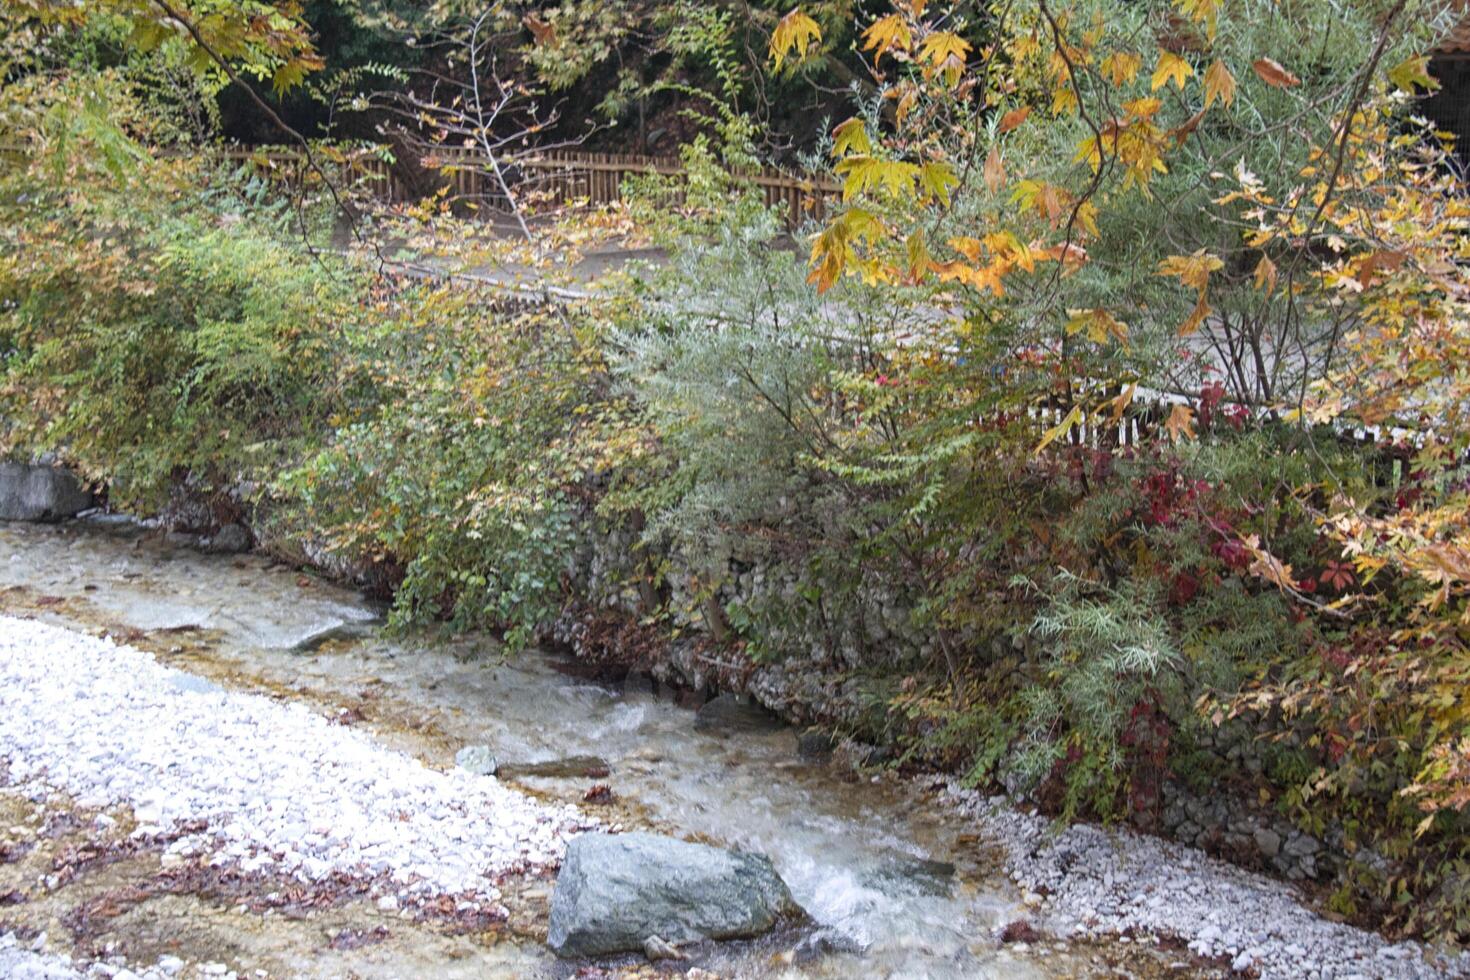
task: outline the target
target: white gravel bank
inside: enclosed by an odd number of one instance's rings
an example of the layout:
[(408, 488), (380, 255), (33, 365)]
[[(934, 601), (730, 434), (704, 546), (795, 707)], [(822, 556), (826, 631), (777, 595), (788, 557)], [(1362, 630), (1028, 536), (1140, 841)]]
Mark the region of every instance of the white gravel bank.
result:
[(500, 898), (491, 880), (500, 873), (558, 863), (568, 835), (588, 822), (572, 809), (542, 805), (490, 779), (455, 770), (442, 774), (349, 728), (331, 723), (304, 706), (226, 690), (195, 676), (162, 665), (143, 651), (38, 622), (0, 616), (0, 758), (8, 759), (11, 779), (42, 796), (50, 789), (64, 790), (86, 807), (130, 803), (144, 835), (166, 831), (177, 822), (205, 820), (209, 829), (171, 845), (175, 853), (207, 855), (214, 863), (238, 863), (244, 871), (270, 870), (312, 882), (338, 872), (381, 880), (385, 901), (446, 894), (480, 905)]
[(70, 957), (39, 952), (21, 943), (14, 934), (0, 934), (0, 976), (9, 980), (172, 980), (182, 970), (183, 962), (171, 956), (156, 966), (135, 971), (114, 963), (75, 964)]
[(1376, 934), (1329, 921), (1304, 905), (1289, 886), (1210, 857), (1193, 848), (1121, 830), (1111, 832), (1091, 825), (1075, 825), (1055, 834), (1048, 819), (1019, 811), (1005, 799), (951, 787), (950, 792), (1006, 852), (1006, 867), (1043, 924), (1062, 936), (1112, 935), (1127, 932), (1184, 938), (1197, 955), (1222, 958), (1240, 972), (1254, 971), (1263, 978), (1414, 978), (1470, 976), (1470, 962), (1464, 954), (1451, 961), (1438, 960), (1416, 943), (1390, 943)]
[(20, 945), (13, 934), (0, 935), (0, 976), (16, 980), (78, 980), (86, 975), (73, 968), (70, 959), (34, 952)]

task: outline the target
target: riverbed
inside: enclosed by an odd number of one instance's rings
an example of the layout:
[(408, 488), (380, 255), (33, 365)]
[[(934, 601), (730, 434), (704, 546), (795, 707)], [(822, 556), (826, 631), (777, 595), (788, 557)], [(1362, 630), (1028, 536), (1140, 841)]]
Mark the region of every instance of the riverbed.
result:
[(1016, 886), (1007, 873), (1008, 844), (959, 805), (945, 782), (858, 771), (755, 712), (701, 725), (688, 693), (662, 689), (646, 676), (600, 677), (574, 661), (536, 650), (509, 656), (491, 637), (385, 633), (381, 608), (351, 591), (258, 556), (209, 555), (153, 529), (110, 518), (60, 526), (0, 525), (0, 612), (111, 640), (210, 686), (211, 697), (256, 699), (269, 728), (265, 701), (300, 708), (357, 734), (373, 754), (455, 780), (454, 755), (465, 746), (484, 746), (499, 762), (499, 777), (478, 777), (589, 826), (647, 830), (767, 854), (811, 920), (757, 941), (691, 947), (688, 961), (647, 964), (638, 956), (583, 964), (558, 961), (542, 945), (555, 868), (533, 861), (484, 883), (495, 908), (455, 897), (404, 903), (346, 875), (331, 888), (295, 892), (276, 867), (209, 864), (175, 842), (139, 835), (139, 807), (101, 792), (79, 796), (29, 770), (1, 790), (0, 858), (0, 927), (45, 956), (71, 956), (78, 965), (123, 961), (135, 970), (178, 966), (169, 976), (635, 976), (688, 974), (759, 978), (932, 977), (1210, 976), (1230, 973), (1230, 957), (1197, 956), (1171, 935), (1056, 936), (1021, 925), (1036, 920), (1039, 895)]

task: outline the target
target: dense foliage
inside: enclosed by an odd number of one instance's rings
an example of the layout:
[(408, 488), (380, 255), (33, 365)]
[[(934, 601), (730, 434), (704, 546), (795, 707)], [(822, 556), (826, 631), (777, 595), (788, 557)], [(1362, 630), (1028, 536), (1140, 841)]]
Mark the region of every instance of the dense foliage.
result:
[[(597, 79), (607, 119), (659, 104), (680, 109), (685, 173), (630, 183), (626, 209), (544, 224), (514, 246), (453, 217), (438, 202), (375, 217), (375, 231), (456, 264), (498, 262), (545, 278), (601, 235), (646, 236), (667, 255), (569, 306), (519, 306), (328, 251), (333, 192), (319, 179), (285, 195), (189, 143), (218, 123), (168, 97), (174, 71), (207, 97), (233, 76), (290, 87), (318, 63), (304, 14), (292, 4), (184, 4), (192, 34), (160, 4), (110, 2), (86, 18), (73, 4), (9, 3), (0, 172), (0, 448), (17, 455), (54, 453), (105, 485), (116, 505), (152, 512), (183, 493), (394, 590), (396, 620), (498, 628), (523, 643), (563, 607), (575, 554), (594, 522), (634, 529), (641, 560), (627, 564), (649, 624), (702, 625), (744, 663), (800, 656), (856, 683), (863, 710), (835, 714), (847, 734), (897, 745), (904, 762), (945, 767), (1034, 798), (1059, 815), (1157, 821), (1166, 784), (1232, 788), (1353, 856), (1332, 900), (1340, 913), (1455, 940), (1470, 933), (1465, 885), (1470, 723), (1461, 694), (1470, 666), (1470, 320), (1465, 197), (1452, 157), (1412, 116), (1429, 79), (1424, 53), (1451, 16), (1442, 2), (1040, 0), (949, 8), (908, 0), (875, 10), (835, 2), (805, 9), (618, 3), (495, 8), (516, 68), (553, 93)], [(842, 201), (797, 252), (747, 176), (748, 163), (772, 154), (772, 92), (860, 72), (835, 131), (803, 130), (843, 184)], [(349, 4), (360, 30), (452, 28), (481, 5)], [(755, 564), (791, 577), (789, 593), (732, 601), (728, 582)], [(695, 608), (673, 608), (674, 575), (695, 582)], [(1220, 733), (1241, 732), (1237, 754), (1220, 751)], [(903, 620), (862, 626), (880, 606)]]

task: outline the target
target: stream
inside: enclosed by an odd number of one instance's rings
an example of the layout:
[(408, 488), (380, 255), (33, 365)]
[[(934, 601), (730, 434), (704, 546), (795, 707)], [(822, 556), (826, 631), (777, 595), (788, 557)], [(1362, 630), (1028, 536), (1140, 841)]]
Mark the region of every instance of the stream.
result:
[[(531, 881), (506, 895), (521, 902), (519, 928), (489, 939), (397, 919), (366, 903), (324, 912), (321, 928), (282, 915), (267, 923), (210, 895), (168, 895), (116, 918), (103, 938), (144, 962), (165, 952), (197, 959), (227, 959), (246, 975), (466, 976), (533, 977), (676, 974), (695, 967), (725, 977), (1054, 977), (1192, 973), (1199, 968), (1146, 943), (997, 942), (998, 929), (1027, 915), (1019, 894), (999, 870), (994, 850), (931, 786), (889, 774), (860, 774), (824, 755), (802, 756), (796, 730), (771, 724), (698, 727), (690, 699), (636, 674), (612, 682), (568, 659), (532, 650), (509, 658), (489, 637), (387, 636), (380, 629), (382, 610), (355, 593), (255, 555), (207, 555), (180, 539), (121, 520), (100, 519), (57, 526), (0, 524), (0, 612), (112, 636), (224, 687), (300, 701), (434, 767), (446, 770), (465, 745), (487, 745), (501, 764), (501, 778), (534, 797), (577, 805), (602, 822), (766, 853), (813, 921), (749, 943), (703, 944), (688, 963), (646, 965), (639, 956), (591, 964), (562, 964), (539, 943), (551, 881)], [(359, 950), (335, 950), (322, 929), (361, 931), (387, 921), (393, 938)], [(36, 921), (63, 922), (70, 895), (62, 888), (28, 914)], [(600, 805), (582, 801), (593, 784), (607, 784), (614, 801)], [(91, 874), (122, 876), (148, 873), (123, 863)], [(0, 907), (0, 927), (16, 919), (15, 909)], [(0, 824), (24, 818), (0, 812)]]

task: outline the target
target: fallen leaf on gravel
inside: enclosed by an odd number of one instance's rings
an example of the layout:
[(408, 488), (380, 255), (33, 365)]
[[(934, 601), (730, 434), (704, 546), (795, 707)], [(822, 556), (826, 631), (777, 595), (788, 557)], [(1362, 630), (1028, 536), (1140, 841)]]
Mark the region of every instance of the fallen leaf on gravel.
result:
[(344, 929), (336, 933), (329, 942), (329, 948), (340, 951), (353, 950), (381, 943), (390, 937), (389, 929), (381, 925), (370, 929)]
[(1007, 924), (1002, 930), (999, 938), (1001, 943), (1006, 944), (1021, 942), (1030, 943), (1035, 943), (1041, 938), (1039, 933), (1031, 923), (1024, 919), (1018, 919)]

